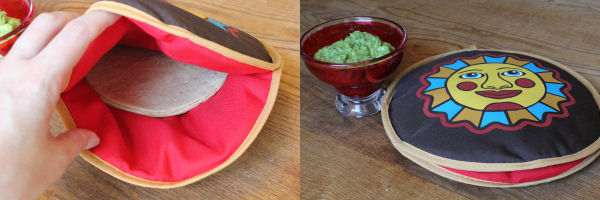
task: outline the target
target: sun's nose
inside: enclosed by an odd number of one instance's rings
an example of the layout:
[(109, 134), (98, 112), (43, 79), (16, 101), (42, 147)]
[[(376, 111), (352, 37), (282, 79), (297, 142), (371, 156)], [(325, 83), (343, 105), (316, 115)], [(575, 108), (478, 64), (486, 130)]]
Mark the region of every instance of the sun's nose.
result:
[(490, 74), (492, 75), (487, 75), (486, 78), (487, 78), (482, 85), (483, 88), (486, 89), (493, 89), (497, 90), (507, 88), (511, 88), (512, 86), (512, 84), (508, 81), (504, 79), (499, 75), (501, 74)]

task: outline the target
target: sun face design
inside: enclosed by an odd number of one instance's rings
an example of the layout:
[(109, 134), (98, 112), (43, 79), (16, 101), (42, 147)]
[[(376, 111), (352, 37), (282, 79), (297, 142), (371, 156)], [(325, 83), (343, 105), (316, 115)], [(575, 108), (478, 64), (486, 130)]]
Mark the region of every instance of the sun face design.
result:
[(498, 110), (513, 110), (525, 108), (539, 102), (546, 92), (544, 83), (536, 74), (527, 69), (504, 63), (486, 63), (484, 64), (477, 64), (460, 69), (448, 77), (447, 82), (447, 90), (456, 102), (460, 104), (475, 110), (485, 111)]
[(566, 106), (574, 104), (574, 99), (568, 92), (571, 88), (570, 84), (559, 78), (558, 72), (549, 68), (545, 68), (535, 61), (520, 59), (512, 55), (495, 56), (486, 54), (468, 58), (459, 58), (447, 63), (435, 65), (432, 72), (424, 74), (421, 78), (423, 85), (417, 93), (418, 97), (426, 100), (424, 107), (425, 114), (431, 117), (440, 117), (444, 126), (453, 127), (464, 126), (472, 132), (480, 134), (488, 132), (496, 128), (504, 130), (517, 130), (528, 124), (541, 127), (549, 125), (552, 117), (565, 117), (569, 115)]

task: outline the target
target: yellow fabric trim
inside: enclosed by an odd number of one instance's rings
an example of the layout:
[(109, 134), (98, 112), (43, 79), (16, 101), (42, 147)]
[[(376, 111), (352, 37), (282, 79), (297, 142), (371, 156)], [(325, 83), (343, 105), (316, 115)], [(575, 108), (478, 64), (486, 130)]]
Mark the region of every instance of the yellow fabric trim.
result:
[(478, 179), (453, 172), (437, 165), (429, 163), (424, 160), (418, 158), (406, 152), (401, 152), (401, 154), (405, 156), (417, 164), (426, 169), (436, 174), (441, 176), (455, 181), (473, 185), (481, 186), (486, 187), (499, 187), (503, 188), (514, 187), (522, 187), (540, 184), (550, 182), (559, 179), (563, 178), (576, 172), (582, 169), (591, 163), (600, 155), (600, 151), (594, 152), (594, 154), (587, 158), (576, 166), (556, 176), (540, 180), (528, 182), (520, 183), (510, 183), (496, 182)]

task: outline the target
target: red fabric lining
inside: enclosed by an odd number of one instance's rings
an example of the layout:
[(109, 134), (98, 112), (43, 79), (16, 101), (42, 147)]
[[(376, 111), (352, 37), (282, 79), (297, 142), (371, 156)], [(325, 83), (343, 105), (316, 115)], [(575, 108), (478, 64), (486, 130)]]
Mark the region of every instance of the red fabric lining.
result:
[(557, 176), (575, 167), (586, 159), (587, 157), (581, 159), (561, 164), (553, 165), (545, 167), (534, 169), (513, 171), (497, 172), (484, 172), (470, 171), (455, 169), (443, 166), (442, 167), (453, 172), (466, 176), (477, 179), (495, 182), (508, 183), (521, 183), (537, 181)]
[(64, 91), (68, 91), (83, 78), (92, 67), (98, 62), (100, 58), (114, 46), (116, 45), (126, 32), (132, 28), (132, 24), (124, 18), (121, 18), (100, 35), (92, 42), (91, 42), (86, 51), (81, 58), (78, 63), (74, 68), (70, 78), (68, 86)]
[[(190, 178), (214, 168), (226, 161), (241, 145), (254, 125), (267, 101), (272, 78), (272, 72), (258, 73), (267, 71), (249, 65), (240, 67), (238, 62), (224, 59), (206, 48), (198, 47), (189, 40), (170, 35), (140, 22), (130, 23), (130, 19), (122, 18), (92, 43), (82, 59), (74, 69), (68, 89), (61, 96), (77, 126), (95, 131), (101, 139), (101, 143), (91, 151), (105, 161), (126, 173), (137, 177), (153, 181), (176, 182)], [(85, 81), (80, 81), (103, 54), (104, 54), (120, 40), (120, 44), (135, 45), (150, 48), (159, 47), (166, 54), (191, 63), (209, 63), (222, 71), (235, 73), (229, 75), (224, 85), (212, 98), (186, 113), (178, 116), (155, 118), (132, 113), (107, 106)], [(166, 41), (153, 42), (147, 39), (153, 39), (139, 30), (138, 26), (144, 26), (143, 31), (148, 31), (154, 36), (161, 34), (157, 39)], [(217, 65), (226, 61), (228, 65)], [(207, 57), (203, 56), (215, 56), (221, 58)]]

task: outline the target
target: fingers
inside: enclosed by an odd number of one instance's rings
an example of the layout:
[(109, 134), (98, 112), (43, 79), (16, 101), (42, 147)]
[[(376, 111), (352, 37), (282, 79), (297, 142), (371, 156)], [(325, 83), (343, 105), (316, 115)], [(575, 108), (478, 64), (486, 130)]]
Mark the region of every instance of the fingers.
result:
[(47, 13), (43, 13), (38, 16), (17, 40), (9, 53), (9, 56), (15, 56), (23, 58), (30, 58), (38, 54), (63, 27), (70, 21), (79, 15), (75, 13), (56, 11), (58, 12)]
[[(40, 67), (44, 67), (44, 69), (39, 69), (47, 73), (49, 80), (60, 80), (65, 81), (68, 74), (77, 63), (91, 42), (103, 32), (106, 28), (114, 23), (118, 18), (118, 16), (114, 14), (102, 11), (92, 11), (73, 20), (67, 23), (64, 27), (33, 60), (37, 63), (41, 63)], [(57, 87), (61, 87), (64, 85), (59, 83)]]
[(54, 146), (63, 150), (57, 152), (64, 153), (67, 157), (71, 159), (76, 157), (79, 153), (83, 151), (94, 147), (98, 145), (100, 141), (97, 135), (93, 132), (89, 130), (83, 129), (72, 129), (60, 135), (56, 138), (58, 144)]

